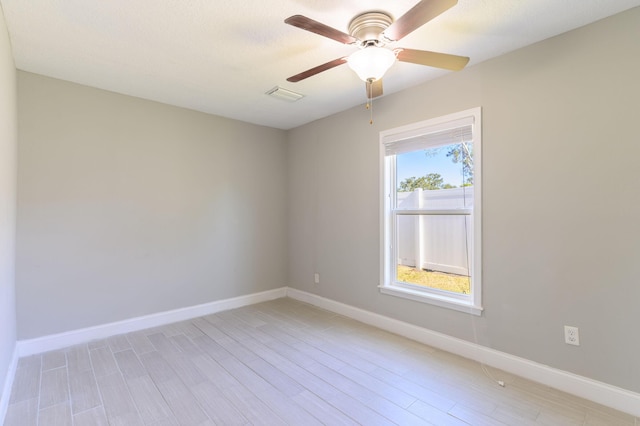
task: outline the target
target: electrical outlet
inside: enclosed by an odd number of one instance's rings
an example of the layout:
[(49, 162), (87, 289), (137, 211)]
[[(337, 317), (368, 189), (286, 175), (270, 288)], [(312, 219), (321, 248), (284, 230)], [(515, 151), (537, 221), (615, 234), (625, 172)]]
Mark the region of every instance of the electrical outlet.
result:
[(580, 346), (579, 337), (579, 331), (578, 327), (568, 326), (564, 326), (565, 342), (566, 343), (570, 345)]
[(319, 273), (314, 273), (314, 280), (315, 284), (319, 284), (320, 282), (320, 277)]

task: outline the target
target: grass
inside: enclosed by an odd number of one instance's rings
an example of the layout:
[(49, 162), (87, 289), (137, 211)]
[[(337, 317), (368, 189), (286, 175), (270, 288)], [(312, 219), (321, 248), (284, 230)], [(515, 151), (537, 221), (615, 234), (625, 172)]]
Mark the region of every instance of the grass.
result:
[(470, 294), (470, 277), (433, 271), (420, 270), (410, 267), (402, 265), (397, 265), (397, 280), (412, 284), (464, 294)]

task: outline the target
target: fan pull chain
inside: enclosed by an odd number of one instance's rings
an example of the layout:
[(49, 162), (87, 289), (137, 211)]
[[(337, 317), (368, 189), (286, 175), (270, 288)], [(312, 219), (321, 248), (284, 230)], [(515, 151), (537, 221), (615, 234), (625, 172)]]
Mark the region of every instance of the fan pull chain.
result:
[(369, 90), (368, 93), (368, 97), (366, 107), (370, 112), (370, 125), (374, 124), (373, 123), (373, 81), (371, 78), (368, 85), (367, 85)]

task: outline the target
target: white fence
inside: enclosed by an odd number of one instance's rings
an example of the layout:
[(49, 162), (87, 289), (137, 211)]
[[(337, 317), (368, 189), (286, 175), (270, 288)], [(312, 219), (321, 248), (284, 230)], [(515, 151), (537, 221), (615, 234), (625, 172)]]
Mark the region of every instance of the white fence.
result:
[[(464, 275), (469, 275), (469, 267), (472, 262), (470, 255), (473, 242), (473, 221), (470, 215), (398, 215), (397, 237), (398, 251), (398, 264), (425, 269)], [(473, 187), (436, 190), (423, 190), (419, 189), (412, 192), (397, 192), (397, 199), (398, 209), (416, 209), (420, 208), (439, 209), (449, 209), (468, 208), (473, 206)]]

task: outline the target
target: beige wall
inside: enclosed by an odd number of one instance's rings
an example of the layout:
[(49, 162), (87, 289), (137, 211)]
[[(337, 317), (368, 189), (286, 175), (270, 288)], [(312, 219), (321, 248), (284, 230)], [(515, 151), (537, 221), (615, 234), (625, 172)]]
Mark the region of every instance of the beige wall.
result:
[(18, 117), (20, 140), (18, 155), (18, 199), (16, 285), (19, 339), (33, 338), (286, 286), (286, 147), (284, 131), (249, 124), (90, 88), (25, 72), (18, 72)]
[[(364, 108), (356, 108), (289, 131), (289, 282), (291, 286), (496, 349), (634, 391), (640, 392), (640, 342), (637, 329), (640, 319), (638, 266), (640, 257), (640, 214), (638, 122), (640, 118), (640, 7), (630, 11), (444, 77), (402, 93), (386, 96), (375, 102), (373, 127)], [(483, 293), (485, 312), (481, 318), (379, 293), (379, 131), (479, 106), (483, 108)], [(580, 327), (581, 347), (567, 346), (563, 340), (563, 325)], [(313, 284), (313, 272), (320, 272), (321, 284)]]
[(16, 73), (3, 13), (0, 7), (0, 185), (0, 402), (4, 396), (2, 392), (8, 370), (11, 363), (16, 342), (16, 319), (14, 277), (15, 238), (16, 184), (17, 111), (16, 100)]

